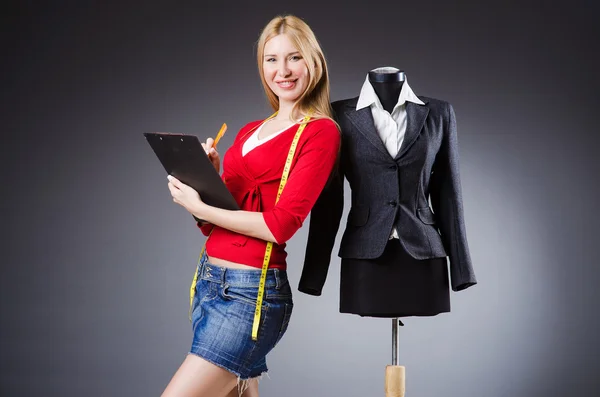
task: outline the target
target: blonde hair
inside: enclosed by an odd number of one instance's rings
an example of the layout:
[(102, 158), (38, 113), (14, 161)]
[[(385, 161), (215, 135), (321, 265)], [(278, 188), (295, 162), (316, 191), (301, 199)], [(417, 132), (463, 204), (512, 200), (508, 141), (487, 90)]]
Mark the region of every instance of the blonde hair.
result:
[(305, 60), (308, 70), (308, 83), (304, 92), (300, 95), (293, 108), (290, 116), (291, 120), (297, 112), (306, 115), (312, 108), (312, 119), (327, 118), (333, 121), (330, 100), (330, 90), (327, 64), (321, 48), (311, 28), (301, 19), (292, 15), (276, 16), (266, 25), (262, 31), (257, 44), (257, 59), (260, 78), (268, 100), (274, 111), (279, 110), (279, 100), (277, 96), (269, 87), (265, 79), (263, 66), (264, 48), (267, 41), (280, 34), (285, 34), (297, 49)]

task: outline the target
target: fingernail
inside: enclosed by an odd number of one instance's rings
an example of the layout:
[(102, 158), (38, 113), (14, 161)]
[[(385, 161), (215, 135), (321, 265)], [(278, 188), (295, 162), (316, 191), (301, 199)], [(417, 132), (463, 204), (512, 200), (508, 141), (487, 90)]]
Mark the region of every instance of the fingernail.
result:
[(169, 181), (173, 178), (171, 175), (168, 175), (167, 178)]

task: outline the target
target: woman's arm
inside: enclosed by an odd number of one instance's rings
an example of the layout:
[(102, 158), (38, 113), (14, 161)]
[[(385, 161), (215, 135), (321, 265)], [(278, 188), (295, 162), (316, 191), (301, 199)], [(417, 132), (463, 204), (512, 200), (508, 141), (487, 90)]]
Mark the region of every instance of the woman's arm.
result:
[(203, 219), (209, 223), (230, 230), (234, 232), (268, 241), (275, 242), (275, 238), (265, 222), (261, 212), (243, 211), (236, 211), (226, 210), (216, 207), (210, 206), (200, 201), (196, 212), (192, 212), (194, 216)]
[(324, 127), (316, 131), (308, 140), (300, 152), (296, 163), (291, 172), (280, 199), (272, 210), (266, 212), (238, 211), (225, 210), (205, 204), (194, 189), (170, 176), (169, 188), (175, 202), (181, 205), (197, 218), (202, 219), (211, 224), (245, 235), (280, 244), (291, 238), (300, 227), (323, 189), (330, 175), (338, 153), (340, 142), (339, 132), (333, 123), (327, 123)]
[(224, 210), (220, 208), (208, 205), (201, 200), (198, 194), (194, 189), (175, 178), (169, 175), (169, 188), (173, 197), (174, 202), (178, 203), (188, 210), (195, 217), (201, 219), (210, 224), (218, 226), (238, 233), (268, 241), (276, 242), (275, 238), (267, 226), (261, 212)]

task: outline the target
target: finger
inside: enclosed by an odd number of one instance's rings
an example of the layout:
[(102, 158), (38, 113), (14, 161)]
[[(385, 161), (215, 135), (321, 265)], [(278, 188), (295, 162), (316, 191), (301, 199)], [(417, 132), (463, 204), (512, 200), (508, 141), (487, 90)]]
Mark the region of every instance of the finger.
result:
[(181, 182), (176, 178), (171, 175), (168, 175), (167, 178), (170, 182), (172, 184), (177, 188), (180, 188), (181, 186)]
[(179, 195), (180, 194), (180, 190), (175, 187), (171, 184), (169, 184), (169, 190), (172, 197), (175, 197)]
[(210, 137), (209, 137), (206, 142), (206, 144), (209, 149), (213, 147), (214, 143), (214, 139)]

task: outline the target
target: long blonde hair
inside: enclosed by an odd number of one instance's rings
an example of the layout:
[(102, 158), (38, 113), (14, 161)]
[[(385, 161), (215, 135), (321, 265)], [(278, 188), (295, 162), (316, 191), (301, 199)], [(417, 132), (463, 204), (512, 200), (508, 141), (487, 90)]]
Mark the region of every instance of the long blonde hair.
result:
[(262, 31), (257, 44), (257, 60), (260, 78), (268, 100), (274, 111), (279, 110), (279, 100), (277, 96), (269, 87), (265, 79), (263, 67), (264, 49), (266, 42), (277, 35), (285, 34), (298, 50), (307, 63), (309, 81), (306, 88), (296, 102), (290, 114), (291, 121), (296, 113), (306, 114), (312, 109), (312, 119), (327, 118), (333, 121), (330, 100), (329, 78), (327, 64), (322, 50), (311, 28), (301, 19), (292, 15), (276, 16), (266, 25)]

